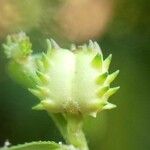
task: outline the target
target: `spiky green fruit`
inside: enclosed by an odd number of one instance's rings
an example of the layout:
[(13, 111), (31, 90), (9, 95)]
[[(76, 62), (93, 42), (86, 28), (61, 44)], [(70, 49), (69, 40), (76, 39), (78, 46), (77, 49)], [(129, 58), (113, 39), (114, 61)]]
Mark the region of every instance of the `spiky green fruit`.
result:
[[(19, 66), (24, 66), (23, 69), (27, 77), (31, 76), (34, 82), (34, 86), (30, 86), (29, 89), (30, 92), (40, 99), (40, 103), (33, 108), (39, 110), (43, 109), (51, 113), (64, 113), (89, 115), (96, 116), (97, 112), (101, 111), (105, 109), (110, 109), (116, 107), (116, 106), (108, 102), (108, 98), (114, 94), (120, 87), (110, 88), (110, 83), (115, 79), (119, 72), (118, 70), (110, 75), (108, 71), (112, 56), (113, 55), (109, 55), (106, 59), (103, 59), (102, 52), (97, 42), (89, 41), (89, 44), (77, 47), (74, 44), (70, 50), (61, 48), (54, 40), (47, 40), (48, 49), (47, 53), (43, 53), (35, 59), (32, 59), (36, 57), (30, 53), (31, 51), (30, 42), (23, 39), (28, 39), (24, 35), (24, 38), (13, 43), (9, 42), (5, 47), (4, 46), (7, 56), (20, 59), (20, 55), (22, 54), (28, 59), (32, 60), (32, 62), (28, 61), (23, 65), (19, 62)], [(14, 55), (13, 53), (16, 49), (12, 48), (15, 44), (17, 47), (17, 53)], [(25, 48), (19, 45), (23, 45), (26, 44)]]
[(44, 109), (50, 112), (57, 113), (61, 112), (62, 113), (66, 112), (67, 113), (74, 113), (89, 114), (96, 117), (97, 112), (106, 109), (110, 109), (116, 107), (115, 105), (111, 104), (107, 101), (109, 97), (115, 93), (119, 88), (119, 87), (114, 88), (110, 88), (110, 83), (114, 80), (117, 75), (119, 71), (109, 75), (108, 72), (109, 66), (111, 59), (111, 55), (103, 61), (103, 56), (101, 51), (97, 43), (91, 41), (87, 47), (86, 45), (74, 49), (76, 51), (72, 51), (65, 49), (60, 48), (53, 40), (48, 41), (49, 47), (48, 52), (43, 54), (43, 57), (39, 60), (38, 65), (37, 72), (37, 76), (41, 81), (37, 86), (37, 87), (33, 89), (28, 89), (42, 101), (34, 108), (39, 109)]

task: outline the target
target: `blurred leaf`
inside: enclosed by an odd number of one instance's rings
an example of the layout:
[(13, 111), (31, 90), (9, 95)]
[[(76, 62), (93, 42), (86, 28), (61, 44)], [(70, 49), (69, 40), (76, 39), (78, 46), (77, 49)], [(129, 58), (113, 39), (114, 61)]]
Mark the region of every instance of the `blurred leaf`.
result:
[(1, 148), (0, 150), (49, 150), (47, 149), (52, 150), (66, 150), (67, 148), (68, 147), (61, 144), (58, 144), (54, 142), (49, 142), (51, 141), (47, 142), (43, 142), (39, 141), (40, 142), (33, 142), (20, 145), (16, 146), (13, 146), (9, 148), (7, 147)]

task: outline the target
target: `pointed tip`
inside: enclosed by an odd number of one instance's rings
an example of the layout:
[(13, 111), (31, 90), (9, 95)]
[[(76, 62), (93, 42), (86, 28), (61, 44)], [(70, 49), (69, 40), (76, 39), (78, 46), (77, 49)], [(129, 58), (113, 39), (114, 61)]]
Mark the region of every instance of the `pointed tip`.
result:
[(116, 70), (117, 74), (119, 74), (120, 70)]
[(117, 89), (118, 91), (120, 88), (120, 86), (118, 86)]
[(72, 50), (70, 51), (75, 51), (76, 49), (76, 45), (75, 44), (71, 44), (70, 49)]
[(102, 55), (102, 51), (98, 43), (96, 42), (94, 42), (94, 46), (96, 51), (100, 54)]
[(33, 76), (29, 76), (30, 80), (35, 82), (37, 84), (41, 84), (41, 82), (39, 77), (35, 72), (35, 75)]
[(103, 71), (108, 71), (112, 58), (112, 54), (110, 54), (103, 62)]
[(112, 88), (111, 88), (105, 93), (104, 97), (107, 99), (111, 96), (115, 94), (120, 88), (120, 86)]
[(44, 107), (47, 111), (55, 113), (61, 111), (57, 108), (59, 107), (55, 104), (55, 102), (50, 99), (44, 99), (46, 100), (42, 100), (41, 102)]
[(92, 40), (89, 40), (88, 47), (90, 50), (94, 49), (94, 44)]
[(113, 79), (114, 80), (118, 75), (120, 71), (121, 70), (118, 70), (116, 71), (111, 74)]
[(45, 87), (37, 85), (36, 84), (36, 88), (40, 91), (44, 91), (45, 89)]
[(112, 58), (112, 54), (108, 54), (110, 55), (105, 59), (108, 59), (111, 63)]
[(111, 54), (108, 56), (112, 58), (112, 54)]
[(116, 71), (111, 74), (113, 74), (118, 75), (120, 71), (121, 70), (116, 70)]
[(118, 70), (109, 75), (108, 76), (105, 82), (106, 85), (108, 85), (115, 80), (115, 79), (118, 75), (120, 71)]
[(97, 114), (97, 112), (93, 112), (89, 114), (90, 116), (96, 118)]
[(46, 39), (47, 47), (47, 55), (50, 55), (52, 51), (52, 45), (50, 39)]
[(120, 88), (120, 86), (115, 87), (109, 89), (115, 92), (117, 92)]
[(46, 41), (48, 49), (51, 49), (52, 48), (51, 41), (48, 39), (46, 39)]
[(35, 96), (39, 98), (41, 97), (41, 92), (39, 90), (28, 88), (29, 93), (30, 92)]
[(108, 110), (116, 108), (117, 106), (111, 103), (107, 103), (103, 108), (104, 110)]
[(33, 110), (44, 110), (44, 108), (42, 104), (40, 103), (32, 107)]
[(107, 72), (100, 74), (96, 79), (96, 83), (99, 84), (103, 84), (107, 78), (108, 76), (108, 72)]
[(45, 83), (49, 82), (50, 79), (48, 75), (45, 74), (40, 71), (37, 70), (36, 73), (37, 75), (41, 81), (41, 82)]
[(107, 55), (109, 56), (103, 61), (107, 60), (108, 62), (108, 59), (111, 63), (112, 58), (112, 54)]
[(60, 49), (60, 46), (54, 41), (56, 40), (50, 39), (52, 47), (57, 50), (58, 49)]
[(43, 52), (42, 55), (43, 59), (43, 63), (46, 69), (50, 66), (50, 63), (48, 55)]
[(93, 44), (94, 45), (92, 40), (90, 38), (89, 42), (89, 46), (92, 46), (93, 48)]
[(114, 89), (119, 90), (120, 88), (120, 86), (116, 86), (118, 87), (114, 87)]
[(44, 60), (49, 60), (49, 59), (46, 53), (44, 52), (42, 52), (42, 57), (43, 55)]
[(102, 56), (99, 54), (95, 54), (97, 55), (93, 58), (92, 62), (92, 66), (97, 69), (101, 69), (102, 67)]
[(48, 58), (46, 54), (44, 53), (46, 52), (42, 52), (43, 59), (44, 58)]
[(48, 88), (43, 86), (39, 86), (37, 85), (36, 87), (38, 91), (40, 91), (42, 96), (44, 97), (48, 97), (50, 94), (50, 92)]
[(105, 86), (101, 87), (99, 90), (98, 88), (97, 94), (100, 98), (101, 97), (106, 94), (109, 90), (109, 86)]
[(44, 65), (42, 60), (40, 59), (39, 58), (36, 62), (37, 64), (37, 68), (38, 66), (39, 70), (43, 70), (44, 69)]
[(115, 77), (116, 78), (120, 72), (120, 70), (116, 70), (116, 71), (112, 73)]

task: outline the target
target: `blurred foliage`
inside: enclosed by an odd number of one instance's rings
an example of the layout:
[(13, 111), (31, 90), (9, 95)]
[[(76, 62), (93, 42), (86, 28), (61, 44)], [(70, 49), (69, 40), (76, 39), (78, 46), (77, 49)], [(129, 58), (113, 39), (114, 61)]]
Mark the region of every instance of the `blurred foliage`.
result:
[(82, 0), (84, 1), (76, 0), (49, 0), (39, 1), (31, 0), (30, 2), (27, 0), (23, 1), (15, 0), (2, 0), (0, 3), (2, 8), (0, 17), (3, 22), (0, 22), (0, 38), (4, 37), (8, 34), (12, 32), (23, 30), (28, 32), (32, 30), (39, 34), (43, 37), (49, 36), (53, 37), (58, 41), (64, 45), (64, 43), (72, 42), (76, 42), (80, 43), (92, 38), (100, 37), (104, 32), (108, 23), (113, 15), (113, 7), (116, 3), (116, 0)]
[[(149, 78), (150, 74), (150, 48), (149, 43), (150, 27), (150, 19), (148, 15), (149, 7), (149, 0), (124, 0), (120, 1), (118, 0), (115, 4), (113, 17), (110, 22), (107, 23), (107, 27), (104, 34), (100, 36), (97, 39), (101, 46), (105, 55), (112, 53), (113, 55), (113, 61), (111, 66), (112, 72), (114, 68), (118, 68), (122, 71), (119, 76), (117, 85), (121, 85), (120, 91), (111, 99), (118, 107), (114, 110), (100, 114), (97, 119), (87, 118), (85, 121), (85, 129), (87, 138), (91, 149), (100, 150), (150, 150), (150, 135), (149, 130), (150, 122), (149, 118), (150, 112), (149, 105), (150, 107), (150, 100), (148, 95), (150, 82)], [(2, 146), (4, 142), (7, 138), (13, 144), (28, 142), (34, 140), (54, 140), (58, 141), (63, 140), (60, 136), (60, 134), (51, 120), (45, 112), (35, 112), (30, 109), (34, 104), (33, 100), (34, 98), (36, 104), (36, 98), (29, 94), (29, 93), (9, 79), (6, 73), (7, 72), (5, 68), (6, 61), (1, 50), (0, 55), (0, 107), (0, 142)], [(60, 5), (56, 2), (52, 3), (46, 0), (39, 4), (42, 8), (35, 10), (40, 12), (39, 17), (43, 16), (43, 22), (42, 19), (28, 30), (28, 34), (30, 35), (34, 45), (33, 44), (34, 49), (40, 50), (44, 49), (43, 43), (45, 37), (52, 37), (63, 45), (68, 45), (68, 40), (66, 36), (64, 39), (65, 31), (62, 35), (58, 32), (57, 24), (53, 18), (53, 15), (57, 12), (55, 8), (59, 9)], [(46, 19), (50, 14), (52, 10), (52, 21), (48, 23)], [(35, 5), (32, 4), (30, 9), (34, 10)], [(49, 24), (51, 30), (46, 30)], [(7, 33), (11, 32), (9, 28)], [(1, 43), (4, 39), (4, 35), (1, 41)], [(63, 0), (57, 2), (64, 2)], [(25, 28), (19, 27), (23, 30)], [(43, 23), (45, 19), (46, 23)], [(61, 16), (63, 21), (63, 16)], [(1, 8), (0, 12), (2, 12)]]
[[(8, 33), (13, 32), (19, 31), (22, 30), (29, 30), (29, 28), (33, 27), (34, 25), (34, 28), (36, 24), (38, 24), (40, 13), (40, 9), (39, 0), (31, 0), (30, 2), (27, 0), (22, 1), (18, 0), (1, 0), (0, 3), (0, 21), (1, 19), (0, 26), (0, 39), (4, 38)], [(31, 7), (32, 5), (32, 9)]]

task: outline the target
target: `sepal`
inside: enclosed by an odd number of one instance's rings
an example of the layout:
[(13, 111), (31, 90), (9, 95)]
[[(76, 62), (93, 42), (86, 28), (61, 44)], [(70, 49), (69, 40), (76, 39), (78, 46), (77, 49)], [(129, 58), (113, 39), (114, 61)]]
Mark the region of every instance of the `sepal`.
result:
[(113, 82), (114, 79), (118, 76), (119, 72), (119, 70), (116, 71), (108, 76), (105, 82), (105, 85), (109, 85), (112, 81)]
[[(60, 112), (61, 110), (58, 105), (59, 104), (55, 103), (56, 102), (50, 99), (44, 99), (46, 100), (42, 100), (41, 103), (45, 109), (46, 110), (49, 112), (56, 113)], [(62, 107), (62, 106), (61, 105), (61, 107)]]
[(52, 49), (58, 50), (59, 48), (60, 50), (60, 46), (52, 39), (49, 41), (51, 41)]
[(102, 54), (101, 56), (98, 52), (94, 58), (93, 58), (92, 62), (92, 66), (95, 68), (100, 70), (102, 67), (103, 60), (102, 59)]
[(111, 88), (105, 93), (104, 97), (107, 99), (118, 91), (120, 87), (119, 86), (117, 87)]
[(43, 94), (38, 90), (37, 89), (33, 89), (29, 88), (28, 90), (35, 96), (41, 99), (43, 98)]
[(96, 78), (96, 83), (99, 84), (103, 84), (107, 78), (108, 74), (108, 72), (104, 72), (106, 73), (103, 73)]
[(103, 72), (104, 72), (108, 71), (112, 58), (112, 54), (110, 54), (103, 62)]
[(117, 106), (113, 104), (109, 103), (107, 103), (103, 108), (104, 110), (116, 108)]
[(97, 91), (97, 95), (100, 97), (101, 97), (109, 90), (109, 86), (105, 86), (98, 89), (100, 90)]
[(91, 51), (93, 51), (100, 54), (101, 55), (102, 55), (102, 51), (100, 47), (97, 42), (93, 42), (92, 40), (89, 40), (88, 49)]
[(45, 110), (45, 109), (41, 103), (38, 104), (32, 107), (33, 110)]
[(42, 72), (37, 70), (36, 73), (36, 74), (38, 77), (38, 78), (42, 84), (45, 84), (49, 82), (50, 81), (50, 77)]

